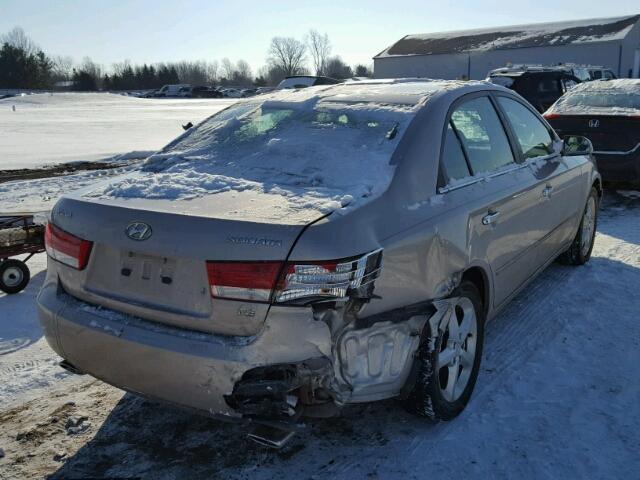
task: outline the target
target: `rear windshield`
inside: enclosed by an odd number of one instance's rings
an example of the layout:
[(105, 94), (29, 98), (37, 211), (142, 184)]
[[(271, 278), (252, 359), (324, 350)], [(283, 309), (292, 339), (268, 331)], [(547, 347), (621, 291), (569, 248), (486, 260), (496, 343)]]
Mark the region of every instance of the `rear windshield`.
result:
[(514, 79), (506, 76), (490, 76), (488, 80), (492, 83), (498, 85), (505, 87), (510, 88), (512, 87), (515, 81)]
[(640, 94), (636, 94), (628, 92), (603, 91), (593, 90), (573, 93), (562, 98), (557, 106), (572, 107), (619, 108), (640, 109)]
[[(311, 195), (350, 203), (354, 200), (375, 197), (387, 189), (395, 168), (389, 163), (412, 115), (413, 107), (362, 103), (354, 105), (307, 102), (290, 103), (267, 101), (239, 103), (211, 117), (187, 132), (145, 162), (141, 171), (154, 175), (150, 184), (132, 185), (111, 191), (118, 196), (141, 196), (164, 199), (167, 191), (175, 197), (187, 198), (220, 191), (248, 189), (291, 196)], [(152, 189), (153, 184), (171, 181), (171, 188)]]

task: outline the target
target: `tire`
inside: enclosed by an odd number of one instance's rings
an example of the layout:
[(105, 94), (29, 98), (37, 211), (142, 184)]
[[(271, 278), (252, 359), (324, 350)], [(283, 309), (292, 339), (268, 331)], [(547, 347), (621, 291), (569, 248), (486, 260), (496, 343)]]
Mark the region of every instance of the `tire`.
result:
[[(404, 401), (405, 408), (411, 413), (435, 421), (445, 421), (453, 419), (463, 411), (469, 401), (477, 379), (482, 355), (485, 317), (480, 294), (473, 282), (463, 281), (450, 297), (458, 299), (452, 314), (446, 314), (437, 331), (433, 331), (429, 322), (425, 325), (417, 355), (413, 378), (415, 383)], [(450, 335), (458, 331), (465, 321), (475, 323), (475, 329), (468, 330), (468, 334), (462, 342), (453, 340)], [(459, 380), (449, 383), (451, 372), (457, 372)]]
[(583, 265), (590, 259), (594, 243), (597, 226), (599, 199), (598, 193), (595, 188), (592, 188), (586, 203), (575, 239), (569, 249), (560, 255), (559, 259), (561, 263), (569, 265)]
[(0, 263), (0, 290), (8, 294), (14, 294), (20, 292), (26, 287), (30, 280), (30, 272), (26, 264), (22, 261), (9, 259)]

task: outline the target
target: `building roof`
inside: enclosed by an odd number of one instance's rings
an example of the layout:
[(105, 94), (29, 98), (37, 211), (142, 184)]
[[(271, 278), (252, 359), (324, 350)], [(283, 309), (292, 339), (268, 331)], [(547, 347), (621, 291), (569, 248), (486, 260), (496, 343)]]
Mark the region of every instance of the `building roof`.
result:
[(426, 55), (507, 49), (544, 46), (553, 46), (619, 40), (624, 39), (640, 19), (640, 15), (631, 16), (523, 25), (411, 35), (407, 35), (374, 57), (381, 58), (393, 56)]

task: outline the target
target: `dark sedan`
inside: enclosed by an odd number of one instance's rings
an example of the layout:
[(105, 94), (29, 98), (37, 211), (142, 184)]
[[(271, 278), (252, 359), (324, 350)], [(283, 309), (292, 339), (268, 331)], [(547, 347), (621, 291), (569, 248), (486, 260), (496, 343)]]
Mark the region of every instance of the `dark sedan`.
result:
[(631, 183), (640, 186), (640, 79), (617, 79), (590, 82), (581, 84), (565, 94), (543, 115), (561, 137), (579, 135), (591, 139), (599, 169), (605, 181)]

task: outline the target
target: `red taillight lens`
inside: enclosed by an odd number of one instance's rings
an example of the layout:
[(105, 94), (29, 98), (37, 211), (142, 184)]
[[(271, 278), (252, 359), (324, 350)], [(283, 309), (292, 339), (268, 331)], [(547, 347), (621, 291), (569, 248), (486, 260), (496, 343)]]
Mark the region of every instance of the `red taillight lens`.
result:
[(548, 120), (560, 118), (561, 115), (556, 113), (546, 113), (542, 115), (544, 116), (543, 117)]
[(92, 247), (92, 242), (74, 236), (64, 231), (50, 223), (46, 225), (45, 238), (45, 245), (47, 253), (53, 259), (79, 270), (83, 270), (87, 265)]
[(283, 266), (283, 262), (207, 262), (207, 270), (212, 297), (258, 301), (268, 301)]
[(378, 275), (381, 267), (381, 249), (369, 254), (351, 259), (336, 261), (274, 262), (207, 262), (207, 270), (212, 297), (265, 302), (272, 298), (275, 303), (303, 302), (315, 299), (335, 299), (346, 298), (349, 290), (365, 287), (372, 288), (373, 282)]

